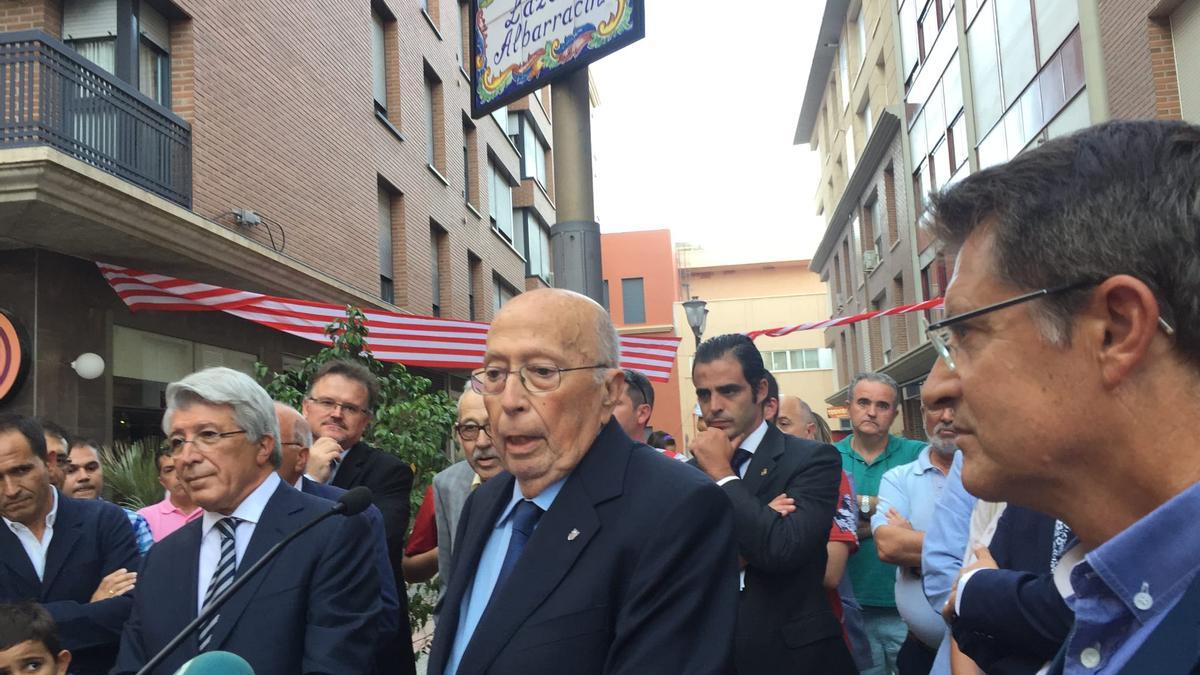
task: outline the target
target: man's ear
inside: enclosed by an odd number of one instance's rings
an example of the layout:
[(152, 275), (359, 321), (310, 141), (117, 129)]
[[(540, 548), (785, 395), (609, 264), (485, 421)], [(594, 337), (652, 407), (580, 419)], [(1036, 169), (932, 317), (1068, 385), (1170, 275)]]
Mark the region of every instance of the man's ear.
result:
[(652, 407), (648, 403), (644, 403), (639, 405), (636, 411), (636, 416), (639, 424), (644, 426), (647, 425), (652, 415), (653, 411)]
[(310, 454), (310, 448), (306, 447), (302, 447), (297, 455), (296, 468), (302, 474), (305, 472)]
[(71, 661), (71, 653), (67, 650), (63, 649), (55, 657), (56, 675), (66, 675), (68, 669)]
[(625, 393), (627, 386), (624, 373), (620, 368), (608, 368), (604, 377), (605, 394), (602, 400), (602, 404), (605, 408), (612, 409)]
[(276, 440), (274, 436), (270, 435), (266, 435), (259, 439), (259, 449), (256, 455), (256, 460), (260, 466), (270, 462), (270, 457), (275, 447)]
[(1154, 338), (1160, 331), (1158, 303), (1149, 287), (1139, 279), (1128, 275), (1117, 275), (1100, 284), (1080, 326), (1080, 331), (1089, 331), (1081, 338), (1094, 340), (1103, 379), (1108, 386), (1115, 386), (1127, 377), (1132, 370), (1142, 363), (1150, 349)]

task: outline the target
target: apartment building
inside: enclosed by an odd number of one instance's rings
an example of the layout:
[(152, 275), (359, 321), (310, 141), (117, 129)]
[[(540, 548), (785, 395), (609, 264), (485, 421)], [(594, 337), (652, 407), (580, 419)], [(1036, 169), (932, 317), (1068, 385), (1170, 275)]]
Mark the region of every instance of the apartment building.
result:
[[(601, 248), (604, 303), (620, 335), (650, 338), (683, 336), (684, 342), (692, 339), (686, 321), (681, 324), (674, 323), (674, 305), (681, 300), (679, 271), (677, 267), (670, 229), (608, 233), (601, 233)], [(683, 424), (679, 416), (679, 363), (678, 359), (667, 382), (651, 381), (655, 398), (654, 412), (649, 427), (667, 432), (677, 439), (682, 439)]]
[[(757, 262), (730, 262), (701, 249), (681, 247), (678, 256), (683, 298), (705, 300), (708, 311), (703, 337), (785, 326), (828, 318), (830, 310), (826, 285), (807, 260), (792, 260)], [(834, 356), (820, 331), (802, 331), (779, 337), (761, 336), (755, 341), (766, 367), (777, 379), (782, 394), (798, 396), (809, 404), (815, 414), (829, 417), (824, 399), (835, 391)], [(696, 432), (696, 398), (691, 369), (696, 349), (695, 340), (690, 335), (681, 341), (678, 353), (679, 412), (685, 440), (693, 438)], [(682, 302), (675, 302), (674, 322), (685, 335), (690, 332)]]
[[(0, 135), (0, 304), (26, 326), (34, 346), (34, 370), (22, 390), (0, 408), (50, 417), (70, 428), (106, 440), (153, 433), (165, 383), (202, 366), (221, 364), (246, 369), (257, 359), (277, 368), (315, 349), (307, 342), (216, 312), (130, 313), (100, 276), (96, 261), (249, 291), (427, 315), (488, 321), (499, 306), (522, 290), (551, 284), (548, 225), (555, 222), (549, 91), (542, 91), (479, 120), (469, 118), (468, 3), (445, 0), (358, 0), (303, 5), (272, 0), (232, 3), (195, 0), (5, 0), (0, 6), (0, 71), (6, 83)], [(82, 381), (68, 366), (80, 352), (96, 352), (108, 363), (102, 378)], [(439, 387), (462, 388), (465, 372), (429, 372)]]
[[(1191, 93), (1183, 76), (1193, 61), (1180, 56), (1192, 52), (1200, 34), (1200, 6), (1197, 2), (1066, 0), (833, 0), (827, 2), (794, 142), (807, 143), (821, 154), (823, 174), (815, 196), (817, 212), (825, 217), (826, 231), (812, 263), (828, 283), (835, 316), (849, 315), (940, 297), (954, 263), (919, 226), (930, 195), (971, 173), (1001, 162), (1047, 140), (1113, 117), (1180, 118), (1187, 108), (1200, 119), (1200, 103), (1187, 107)], [(830, 404), (845, 404), (848, 378), (865, 369), (891, 374), (902, 385), (903, 413), (894, 430), (923, 438), (918, 390), (935, 358), (924, 328), (939, 315), (938, 310), (875, 319), (827, 330), (827, 344), (834, 350), (840, 390), (828, 399)]]

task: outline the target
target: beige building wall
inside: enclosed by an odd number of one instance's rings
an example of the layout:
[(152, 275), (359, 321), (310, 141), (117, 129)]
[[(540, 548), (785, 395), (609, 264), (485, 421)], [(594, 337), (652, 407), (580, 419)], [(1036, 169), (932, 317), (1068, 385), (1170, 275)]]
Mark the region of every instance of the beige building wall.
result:
[[(829, 303), (826, 285), (808, 267), (807, 261), (782, 262), (681, 269), (684, 280), (690, 285), (691, 295), (706, 300), (709, 312), (704, 333), (705, 338), (723, 334), (778, 327), (829, 318)], [(768, 359), (769, 352), (826, 348), (822, 331), (800, 331), (781, 337), (759, 336), (756, 344), (779, 383), (782, 394), (798, 395), (812, 406), (815, 412), (823, 416), (826, 411), (825, 398), (835, 391), (835, 371), (831, 368), (812, 370), (774, 370)], [(696, 404), (695, 387), (690, 375), (696, 345), (687, 328), (688, 323), (681, 303), (675, 303), (674, 319), (684, 337), (678, 352), (680, 399), (680, 414), (684, 436), (689, 442), (696, 432), (694, 409)]]

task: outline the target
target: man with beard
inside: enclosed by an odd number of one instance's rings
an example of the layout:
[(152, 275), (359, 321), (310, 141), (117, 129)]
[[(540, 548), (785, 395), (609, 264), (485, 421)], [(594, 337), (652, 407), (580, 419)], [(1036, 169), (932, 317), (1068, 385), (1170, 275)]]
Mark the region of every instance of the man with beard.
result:
[[(467, 499), (473, 490), (503, 470), (493, 444), (483, 397), (469, 388), (459, 397), (457, 422), (454, 427), (455, 437), (465, 459), (452, 465), (435, 475), (425, 500), (418, 512), (405, 557), (405, 578), (410, 581), (424, 581), (438, 574), (441, 580), (439, 602), (449, 584), (451, 557), (460, 514)], [(418, 528), (429, 534), (419, 534)]]
[(932, 523), (936, 505), (942, 493), (956, 450), (956, 434), (953, 428), (953, 411), (949, 408), (923, 408), (929, 444), (914, 462), (892, 469), (884, 475), (879, 488), (879, 503), (871, 522), (880, 560), (898, 566), (895, 577), (895, 595), (898, 612), (908, 627), (908, 634), (897, 656), (897, 669), (901, 675), (925, 675), (929, 672), (946, 627), (940, 615), (934, 611), (924, 596), (921, 572), (921, 556), (925, 532)]

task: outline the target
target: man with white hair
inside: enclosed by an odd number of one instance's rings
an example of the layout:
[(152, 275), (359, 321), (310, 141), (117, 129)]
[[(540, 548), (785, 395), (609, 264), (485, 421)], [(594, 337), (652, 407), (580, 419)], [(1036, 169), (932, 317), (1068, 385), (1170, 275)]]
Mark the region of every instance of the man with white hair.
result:
[[(282, 481), (276, 471), (281, 462), (279, 427), (271, 397), (247, 375), (227, 368), (209, 368), (167, 386), (163, 425), (168, 447), (193, 499), (205, 513), (151, 549), (143, 566), (132, 615), (125, 627), (115, 673), (134, 673), (231, 584), (239, 572), (247, 569), (283, 538), (332, 508), (328, 501), (300, 492)], [(219, 650), (237, 653), (259, 673), (372, 673), (380, 607), (378, 571), (373, 563), (372, 536), (363, 516), (329, 518), (290, 544), (285, 555), (275, 558), (152, 672), (170, 674), (199, 652)]]

